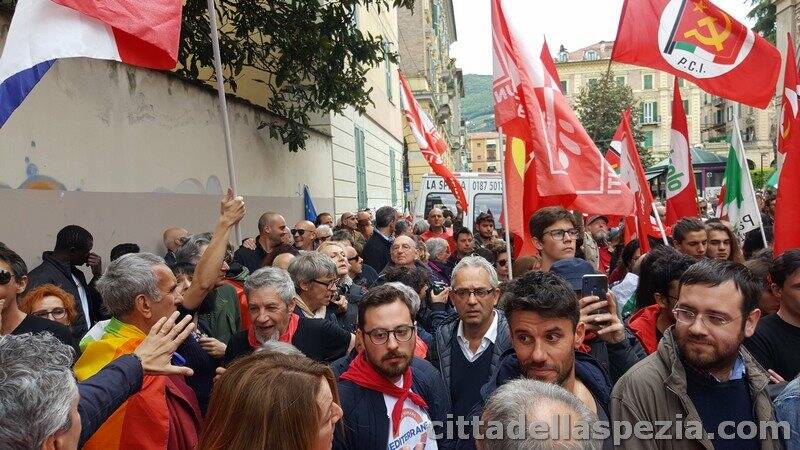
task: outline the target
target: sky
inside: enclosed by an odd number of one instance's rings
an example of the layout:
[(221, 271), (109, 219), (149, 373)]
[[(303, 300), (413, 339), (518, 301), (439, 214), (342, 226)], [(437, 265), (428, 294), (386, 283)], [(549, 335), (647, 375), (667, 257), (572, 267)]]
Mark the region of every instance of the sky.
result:
[[(545, 35), (551, 52), (557, 52), (562, 43), (570, 52), (603, 40), (608, 41), (614, 40), (623, 0), (511, 0), (516, 14), (530, 18), (530, 32), (538, 30)], [(458, 40), (451, 46), (450, 53), (465, 74), (492, 74), (490, 8), (490, 0), (453, 0)], [(714, 0), (713, 3), (743, 23), (752, 26), (753, 22), (745, 17), (750, 8), (749, 1), (743, 0)]]

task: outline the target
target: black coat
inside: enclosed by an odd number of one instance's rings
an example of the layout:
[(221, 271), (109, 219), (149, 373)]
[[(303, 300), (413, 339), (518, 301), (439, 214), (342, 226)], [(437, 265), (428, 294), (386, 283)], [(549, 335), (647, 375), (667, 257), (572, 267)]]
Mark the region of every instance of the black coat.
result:
[(378, 273), (382, 272), (390, 260), (390, 253), (391, 243), (388, 241), (376, 230), (367, 241), (362, 252), (362, 256), (364, 263), (372, 267)]
[[(333, 450), (373, 450), (386, 448), (390, 423), (382, 393), (364, 388), (346, 380), (341, 380), (337, 379), (340, 402), (344, 414), (341, 425), (335, 429)], [(451, 410), (449, 394), (438, 371), (428, 362), (415, 357), (411, 364), (413, 375), (412, 390), (423, 398), (428, 406), (427, 412), (432, 423), (446, 423)], [(442, 450), (451, 450), (455, 448), (455, 440), (437, 440), (437, 447)], [(346, 370), (347, 360), (340, 360), (334, 363), (337, 372)], [(445, 430), (441, 427), (434, 427), (436, 434), (443, 435)]]
[[(102, 311), (102, 298), (94, 287), (94, 280), (88, 284), (82, 271), (75, 267), (62, 262), (53, 257), (53, 252), (44, 252), (42, 256), (43, 262), (29, 273), (28, 290), (46, 284), (52, 284), (57, 286), (74, 296), (78, 313), (74, 322), (71, 326), (73, 336), (78, 342), (96, 322), (110, 317)], [(84, 315), (81, 311), (82, 307), (77, 285), (73, 279), (73, 273), (86, 292), (91, 323), (87, 324)]]

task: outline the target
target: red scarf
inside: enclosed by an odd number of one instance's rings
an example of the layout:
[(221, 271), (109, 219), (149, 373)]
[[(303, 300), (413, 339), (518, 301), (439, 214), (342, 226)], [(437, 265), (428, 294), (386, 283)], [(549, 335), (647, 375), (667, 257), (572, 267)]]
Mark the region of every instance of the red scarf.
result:
[(340, 376), (340, 380), (348, 380), (364, 388), (380, 392), (387, 395), (398, 398), (393, 409), (391, 414), (392, 424), (392, 434), (396, 435), (400, 424), (403, 407), (405, 400), (409, 399), (415, 404), (424, 409), (428, 408), (427, 404), (421, 396), (411, 391), (412, 381), (413, 377), (410, 365), (403, 375), (403, 387), (399, 388), (384, 377), (376, 372), (370, 363), (366, 361), (362, 352), (357, 355), (350, 365), (347, 371)]
[[(291, 343), (299, 325), (299, 317), (296, 313), (291, 313), (288, 325), (285, 331), (278, 339), (280, 342)], [(255, 334), (255, 326), (253, 325), (248, 330), (248, 343), (254, 350), (260, 347), (260, 343)]]

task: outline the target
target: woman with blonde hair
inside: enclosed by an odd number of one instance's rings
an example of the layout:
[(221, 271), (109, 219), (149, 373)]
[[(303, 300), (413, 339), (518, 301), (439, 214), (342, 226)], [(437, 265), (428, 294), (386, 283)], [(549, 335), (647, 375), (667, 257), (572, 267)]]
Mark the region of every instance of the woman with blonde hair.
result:
[(19, 307), (22, 312), (60, 323), (68, 327), (73, 323), (77, 315), (77, 310), (75, 300), (71, 294), (52, 284), (45, 284), (35, 288), (28, 292), (20, 302)]
[(205, 450), (331, 450), (334, 428), (342, 416), (334, 375), (329, 367), (303, 356), (261, 352), (236, 360), (215, 383), (203, 431), (197, 448)]

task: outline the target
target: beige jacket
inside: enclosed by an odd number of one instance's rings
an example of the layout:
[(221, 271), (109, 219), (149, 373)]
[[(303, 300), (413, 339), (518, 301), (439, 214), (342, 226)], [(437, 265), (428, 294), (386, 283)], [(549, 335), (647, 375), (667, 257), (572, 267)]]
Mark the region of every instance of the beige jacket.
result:
[(599, 250), (598, 245), (592, 236), (589, 232), (584, 232), (582, 249), (584, 254), (584, 259), (592, 265), (595, 270), (599, 270)]
[[(673, 333), (673, 328), (669, 328), (658, 345), (657, 351), (635, 365), (618, 381), (612, 392), (611, 399), (611, 412), (613, 421), (624, 421), (633, 425), (643, 421), (653, 423), (657, 432), (660, 428), (656, 421), (670, 421), (670, 429), (665, 431), (669, 436), (678, 436), (676, 422), (681, 421), (684, 435), (689, 427), (689, 422), (694, 422), (702, 431), (702, 423), (697, 411), (687, 393), (685, 369), (678, 357), (677, 348)], [(745, 375), (749, 384), (757, 422), (774, 420), (773, 408), (766, 389), (770, 379), (766, 373), (745, 348), (741, 347), (740, 351), (745, 363)], [(628, 449), (704, 449), (713, 450), (713, 445), (704, 434), (702, 440), (655, 439), (643, 440), (631, 438), (622, 442), (617, 448)], [(762, 440), (761, 450), (778, 450), (782, 448), (777, 438), (773, 435), (771, 439)], [(725, 432), (733, 432), (729, 428)]]

